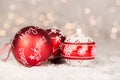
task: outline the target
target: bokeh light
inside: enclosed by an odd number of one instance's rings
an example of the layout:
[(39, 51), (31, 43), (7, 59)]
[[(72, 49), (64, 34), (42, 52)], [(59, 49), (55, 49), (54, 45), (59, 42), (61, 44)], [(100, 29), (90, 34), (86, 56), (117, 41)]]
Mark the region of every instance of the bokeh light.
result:
[[(14, 2), (10, 0), (11, 1), (2, 0), (0, 3), (1, 6), (0, 11), (1, 11), (0, 18), (0, 37), (7, 37), (7, 36), (11, 37), (15, 35), (15, 31), (16, 33), (20, 28), (31, 25), (39, 26), (44, 29), (54, 27), (52, 26), (56, 26), (62, 30), (65, 35), (66, 33), (66, 36), (69, 36), (75, 33), (76, 29), (78, 24), (83, 25), (81, 24), (85, 24), (85, 26), (81, 26), (82, 29), (90, 35), (95, 39), (101, 38), (104, 39), (108, 38), (112, 40), (116, 40), (119, 38), (120, 38), (118, 35), (120, 34), (120, 19), (119, 15), (120, 11), (120, 0), (101, 1), (93, 0), (89, 1), (83, 0), (85, 1), (77, 0), (50, 0), (52, 1), (46, 0), (14, 0)], [(5, 4), (6, 2), (7, 4), (7, 5)]]

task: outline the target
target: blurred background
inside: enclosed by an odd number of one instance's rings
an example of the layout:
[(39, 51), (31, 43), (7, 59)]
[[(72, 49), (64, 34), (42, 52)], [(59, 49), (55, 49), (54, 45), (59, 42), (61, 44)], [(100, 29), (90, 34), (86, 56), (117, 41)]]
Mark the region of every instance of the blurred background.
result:
[[(103, 51), (108, 51), (110, 52), (106, 52), (103, 54), (109, 53), (114, 54), (109, 50), (113, 49), (114, 53), (120, 53), (118, 47), (119, 49), (120, 37), (120, 0), (0, 0), (0, 41), (1, 45), (13, 38), (16, 32), (23, 28), (23, 27), (31, 25), (38, 26), (44, 29), (55, 27), (59, 28), (67, 37), (74, 34), (78, 24), (80, 24), (83, 32), (87, 34), (91, 37), (92, 37), (95, 42), (97, 43), (98, 51), (99, 54), (103, 53)], [(106, 45), (106, 49), (105, 47)]]

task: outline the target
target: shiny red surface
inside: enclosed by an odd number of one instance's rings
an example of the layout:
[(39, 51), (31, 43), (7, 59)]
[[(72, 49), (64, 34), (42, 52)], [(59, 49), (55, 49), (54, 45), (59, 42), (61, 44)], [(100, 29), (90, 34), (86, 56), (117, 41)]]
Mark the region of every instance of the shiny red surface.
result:
[[(12, 42), (12, 47), (11, 45), (13, 53), (13, 54), (17, 61), (22, 64), (26, 66), (35, 66), (40, 65), (46, 61), (48, 59), (52, 52), (52, 44), (51, 40), (46, 31), (44, 31), (44, 30), (37, 27), (32, 26), (28, 26), (28, 27), (23, 28), (17, 33), (16, 34)], [(32, 56), (32, 58), (29, 57)]]
[[(49, 35), (51, 38), (53, 47), (52, 50), (52, 56), (56, 57), (60, 56), (61, 52), (61, 48), (60, 47), (61, 43), (63, 43), (65, 39), (65, 36), (63, 35), (61, 35), (61, 31), (57, 29), (56, 28), (56, 33), (51, 31), (53, 30), (52, 29), (48, 29), (46, 30)], [(56, 37), (59, 37), (59, 40), (56, 39)]]

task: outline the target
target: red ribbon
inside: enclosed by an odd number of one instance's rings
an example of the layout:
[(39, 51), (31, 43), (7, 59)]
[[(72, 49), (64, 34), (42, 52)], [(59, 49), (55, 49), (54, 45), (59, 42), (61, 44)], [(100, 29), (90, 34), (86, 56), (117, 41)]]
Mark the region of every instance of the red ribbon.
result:
[[(4, 45), (0, 50), (0, 55), (2, 55), (4, 53), (5, 49), (9, 47), (10, 44), (11, 46), (11, 43), (8, 43), (4, 44)], [(3, 61), (7, 61), (9, 57), (11, 52), (11, 48), (10, 47), (6, 58), (3, 59)]]

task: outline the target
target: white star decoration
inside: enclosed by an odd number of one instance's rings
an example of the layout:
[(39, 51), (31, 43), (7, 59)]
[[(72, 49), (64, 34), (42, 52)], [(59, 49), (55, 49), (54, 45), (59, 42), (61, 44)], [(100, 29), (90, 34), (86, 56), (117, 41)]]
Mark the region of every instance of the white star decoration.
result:
[(31, 55), (28, 57), (32, 60), (36, 58), (35, 57)]
[(54, 27), (52, 30), (51, 28), (51, 32), (56, 33), (57, 31), (56, 27), (55, 29)]
[(70, 56), (72, 52), (71, 46), (65, 46), (65, 47), (64, 51), (66, 56)]

